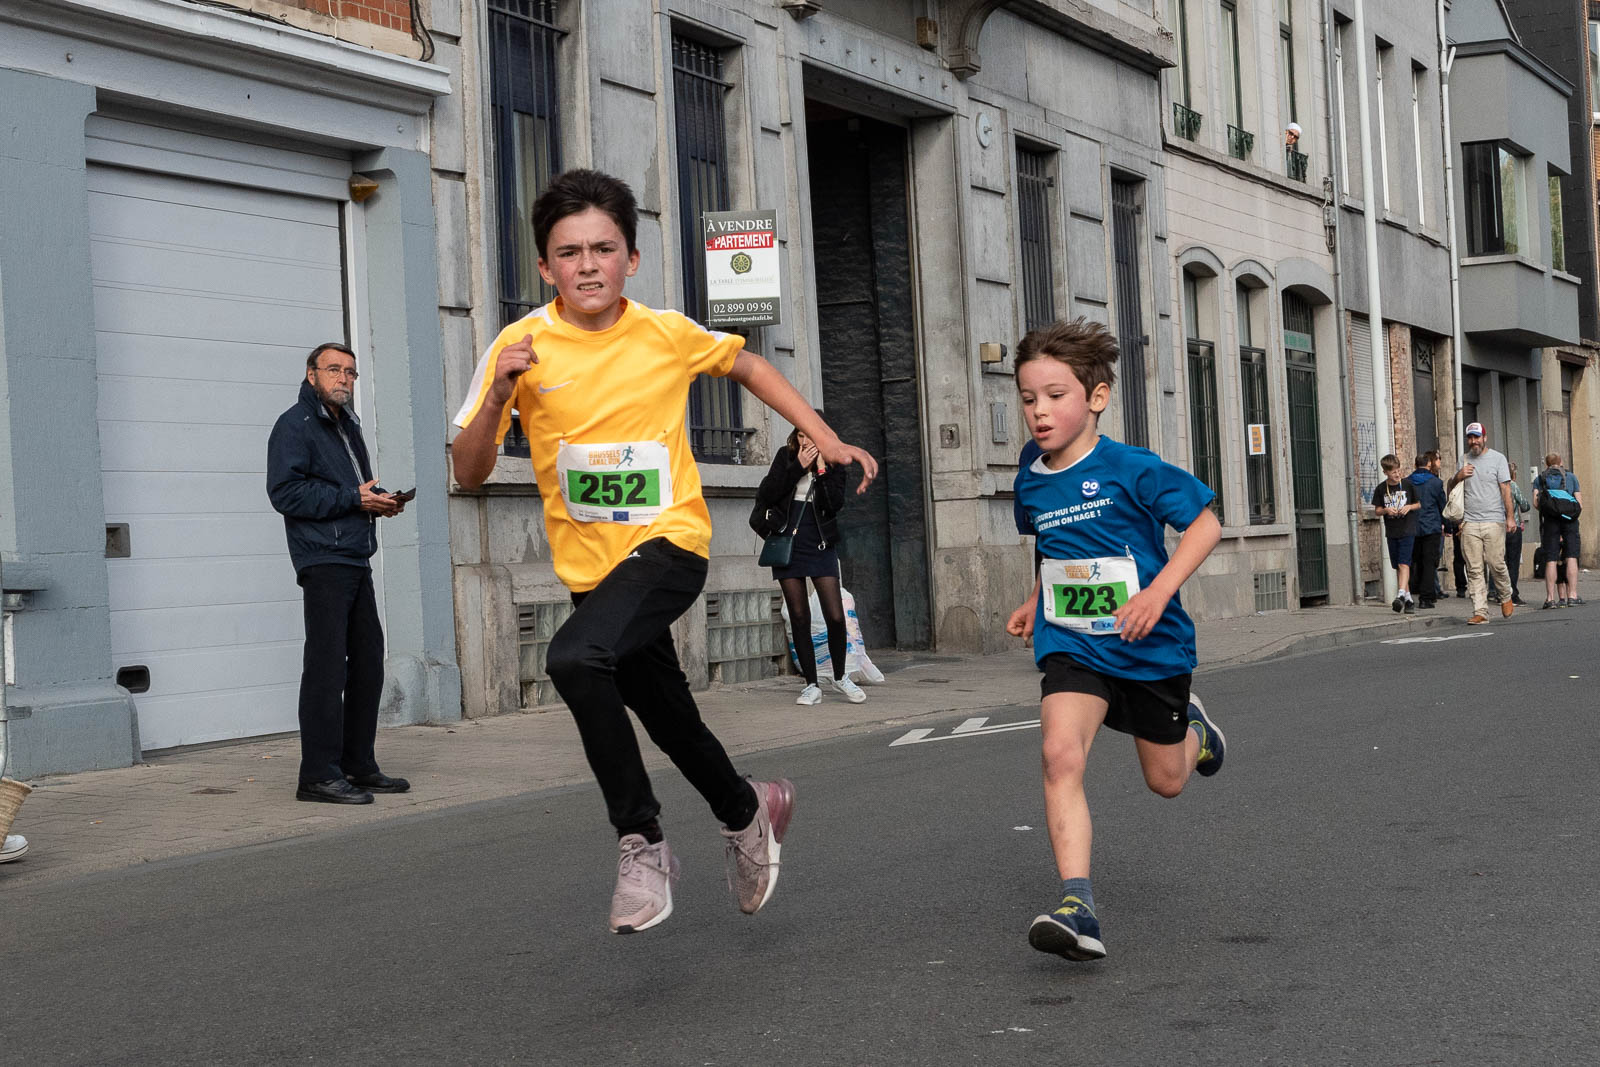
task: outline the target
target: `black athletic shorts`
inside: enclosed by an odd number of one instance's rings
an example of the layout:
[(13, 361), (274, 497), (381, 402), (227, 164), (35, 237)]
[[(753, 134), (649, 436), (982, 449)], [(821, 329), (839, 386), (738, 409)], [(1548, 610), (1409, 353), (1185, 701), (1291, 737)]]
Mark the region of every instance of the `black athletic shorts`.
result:
[(1541, 521), (1541, 545), (1544, 551), (1546, 560), (1564, 560), (1568, 558), (1579, 558), (1581, 551), (1581, 540), (1579, 528), (1579, 520), (1562, 520), (1550, 517), (1543, 517)]
[(1059, 693), (1083, 693), (1103, 698), (1108, 704), (1105, 726), (1157, 744), (1182, 743), (1187, 728), (1191, 673), (1148, 682), (1105, 675), (1082, 664), (1068, 653), (1056, 652), (1044, 657), (1041, 697)]

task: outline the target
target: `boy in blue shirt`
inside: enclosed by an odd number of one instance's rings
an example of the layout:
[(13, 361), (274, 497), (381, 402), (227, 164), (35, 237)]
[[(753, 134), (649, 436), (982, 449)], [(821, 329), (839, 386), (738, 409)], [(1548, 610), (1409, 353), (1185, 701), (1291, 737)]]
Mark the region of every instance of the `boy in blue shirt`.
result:
[[(1097, 960), (1105, 955), (1090, 882), (1091, 819), (1083, 785), (1087, 754), (1101, 724), (1132, 735), (1146, 784), (1162, 797), (1177, 797), (1193, 770), (1209, 777), (1222, 767), (1225, 739), (1188, 687), (1197, 662), (1194, 626), (1178, 600), (1178, 590), (1221, 539), (1221, 525), (1208, 506), (1214, 495), (1202, 482), (1149, 451), (1100, 437), (1097, 420), (1109, 402), (1118, 350), (1115, 338), (1099, 323), (1079, 319), (1034, 329), (1019, 343), (1015, 374), (1031, 439), (1019, 462), (1015, 493), (1019, 531), (1035, 535), (1037, 576), (1032, 596), (1009, 617), (1007, 632), (1034, 639), (1036, 661), (1043, 673), (1041, 717), (1047, 826), (1062, 885), (1060, 906), (1034, 920), (1028, 933), (1031, 946), (1073, 960)], [(1169, 560), (1163, 536), (1166, 525), (1185, 531)]]

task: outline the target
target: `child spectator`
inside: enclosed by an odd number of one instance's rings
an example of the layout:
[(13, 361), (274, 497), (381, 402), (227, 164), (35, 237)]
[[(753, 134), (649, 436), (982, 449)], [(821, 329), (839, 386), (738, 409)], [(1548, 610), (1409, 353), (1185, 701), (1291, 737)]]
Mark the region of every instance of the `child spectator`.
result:
[(1411, 484), (1402, 479), (1400, 461), (1395, 454), (1387, 454), (1379, 461), (1386, 480), (1375, 487), (1371, 499), (1377, 515), (1383, 517), (1390, 561), (1397, 573), (1398, 592), (1391, 606), (1394, 611), (1413, 615), (1417, 609), (1409, 586), (1413, 547), (1421, 505), (1412, 498)]
[[(1046, 822), (1061, 882), (1059, 906), (1032, 921), (1028, 940), (1034, 948), (1073, 960), (1096, 960), (1106, 955), (1090, 881), (1091, 818), (1083, 784), (1087, 754), (1101, 725), (1132, 735), (1147, 787), (1164, 797), (1178, 796), (1193, 771), (1212, 776), (1223, 764), (1225, 738), (1189, 688), (1196, 657), (1194, 625), (1178, 601), (1178, 590), (1220, 540), (1221, 526), (1208, 506), (1214, 494), (1188, 472), (1164, 462), (1152, 452), (1100, 437), (1097, 421), (1109, 402), (1119, 347), (1104, 326), (1080, 319), (1037, 328), (1021, 341), (1016, 358), (1016, 381), (1037, 457), (1021, 466), (1014, 482), (1020, 531), (1036, 536), (1037, 579), (1031, 596), (1007, 620), (1008, 633), (1034, 639), (1036, 661), (1043, 672), (1041, 714)], [(1168, 524), (1184, 532), (1169, 561), (1162, 531)]]
[(1430, 468), (1431, 453), (1421, 453), (1414, 458), (1414, 470), (1407, 480), (1409, 496), (1418, 505), (1414, 516), (1416, 524), (1408, 589), (1420, 609), (1435, 609), (1438, 586), (1438, 566), (1442, 551), (1442, 512), (1447, 499), (1442, 482)]

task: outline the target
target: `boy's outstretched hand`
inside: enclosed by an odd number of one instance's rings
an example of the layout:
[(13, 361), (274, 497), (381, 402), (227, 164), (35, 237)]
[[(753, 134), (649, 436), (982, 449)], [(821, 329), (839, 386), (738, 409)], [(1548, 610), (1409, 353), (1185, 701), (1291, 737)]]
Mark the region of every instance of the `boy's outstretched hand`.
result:
[(1136, 594), (1113, 615), (1119, 625), (1122, 640), (1130, 642), (1137, 641), (1148, 635), (1162, 616), (1170, 597), (1147, 587)]
[(863, 478), (856, 490), (857, 494), (864, 493), (874, 480), (878, 472), (877, 463), (870, 454), (863, 449), (839, 441), (836, 445), (829, 447), (818, 446), (824, 461), (830, 466), (842, 466), (857, 461), (863, 469)]

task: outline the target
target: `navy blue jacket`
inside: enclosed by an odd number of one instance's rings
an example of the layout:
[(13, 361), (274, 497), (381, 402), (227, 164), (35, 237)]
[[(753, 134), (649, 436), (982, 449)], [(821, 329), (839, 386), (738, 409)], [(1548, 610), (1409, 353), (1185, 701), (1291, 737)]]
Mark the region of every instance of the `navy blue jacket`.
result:
[(1414, 499), (1423, 506), (1417, 514), (1416, 535), (1423, 536), (1442, 533), (1442, 511), (1447, 501), (1447, 494), (1442, 480), (1426, 469), (1418, 468), (1407, 479), (1413, 487)]
[(318, 400), (310, 382), (302, 382), (298, 402), (279, 417), (269, 437), (267, 461), (267, 491), (273, 507), (284, 516), (289, 551), (297, 574), (313, 565), (333, 563), (366, 567), (376, 550), (375, 516), (360, 509), (360, 485), (372, 479), (370, 462), (357, 417), (345, 408), (340, 419), (362, 472), (359, 480), (328, 408)]

